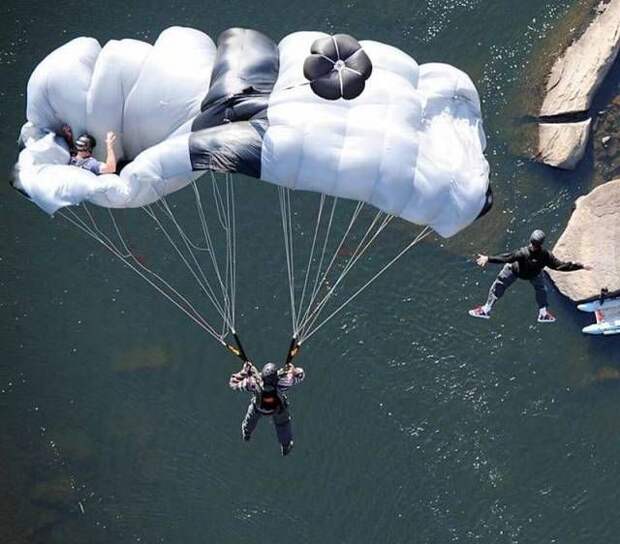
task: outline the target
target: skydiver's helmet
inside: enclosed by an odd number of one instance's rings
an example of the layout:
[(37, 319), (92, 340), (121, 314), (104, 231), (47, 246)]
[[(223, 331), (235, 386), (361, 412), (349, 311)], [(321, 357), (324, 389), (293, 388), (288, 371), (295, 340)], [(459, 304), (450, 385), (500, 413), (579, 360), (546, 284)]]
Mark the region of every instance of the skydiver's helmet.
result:
[(545, 240), (545, 233), (541, 230), (537, 229), (532, 233), (530, 238), (530, 242), (534, 248), (538, 249), (542, 248), (543, 244)]
[(261, 373), (261, 377), (265, 386), (269, 386), (274, 387), (277, 385), (278, 377), (278, 369), (274, 363), (268, 363), (263, 366)]
[(96, 141), (94, 137), (89, 134), (85, 133), (78, 137), (78, 138), (75, 142), (75, 147), (77, 151), (84, 151), (91, 152), (96, 145)]

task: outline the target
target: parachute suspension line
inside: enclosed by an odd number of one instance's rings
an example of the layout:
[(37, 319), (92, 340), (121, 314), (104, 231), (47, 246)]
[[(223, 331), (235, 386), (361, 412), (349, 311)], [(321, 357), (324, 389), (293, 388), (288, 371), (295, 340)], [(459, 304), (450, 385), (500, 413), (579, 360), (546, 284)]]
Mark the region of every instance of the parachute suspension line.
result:
[[(233, 325), (232, 332), (235, 333), (234, 325), (235, 323), (234, 313), (235, 303), (235, 287), (230, 285), (231, 271), (231, 260), (234, 259), (237, 251), (233, 250), (231, 259), (231, 248), (229, 232), (231, 228), (228, 210), (230, 209), (228, 196), (225, 201), (218, 185), (215, 172), (209, 171), (211, 178), (211, 183), (216, 212), (219, 223), (226, 236), (227, 246), (226, 255), (226, 265), (223, 273), (224, 277), (224, 283), (220, 277), (220, 282), (226, 300), (230, 301), (231, 313), (231, 317), (230, 321)], [(225, 176), (225, 185), (227, 189), (227, 195), (229, 183), (232, 187), (232, 177), (228, 172)], [(233, 271), (233, 280), (237, 276)], [(234, 228), (234, 219), (232, 227)]]
[[(160, 219), (152, 205), (147, 205), (142, 208), (149, 217), (154, 221), (186, 267), (208, 299), (224, 321), (225, 323), (228, 317), (217, 298), (210, 283), (206, 279), (204, 272), (200, 266), (194, 254), (190, 248), (189, 252), (195, 264), (199, 271), (199, 274), (196, 272), (181, 249)], [(156, 202), (160, 208), (164, 210), (177, 228), (182, 239), (184, 239), (180, 225), (176, 221), (174, 215), (163, 199)], [(190, 244), (185, 243), (186, 247)]]
[(211, 176), (214, 201), (216, 205), (216, 209), (219, 221), (222, 229), (226, 230), (226, 225), (224, 217), (226, 212), (224, 212), (225, 206), (224, 201), (222, 197), (220, 188), (219, 188), (217, 183), (217, 179), (213, 171), (209, 171)]
[[(107, 209), (108, 214), (117, 236), (123, 247), (125, 249), (126, 255), (130, 256), (134, 264), (142, 270), (148, 273), (159, 281), (172, 293), (180, 299), (187, 307), (191, 309), (198, 318), (213, 331), (216, 330), (207, 321), (187, 298), (180, 293), (168, 282), (160, 275), (154, 272), (140, 262), (133, 254), (123, 236), (117, 222), (111, 209)], [(222, 332), (219, 336), (220, 341), (223, 341), (224, 336)]]
[[(344, 279), (352, 268), (364, 254), (377, 237), (391, 221), (394, 217), (380, 211), (376, 213), (374, 218), (349, 258), (339, 276), (323, 298), (311, 311), (304, 321), (303, 326), (304, 330), (311, 328), (313, 324), (318, 318), (320, 313), (329, 301), (338, 286)], [(376, 226), (380, 219), (382, 220), (378, 227)], [(358, 218), (355, 215), (353, 222)], [(302, 334), (300, 340), (306, 335)], [(337, 251), (333, 258), (337, 257)]]
[[(326, 197), (326, 194), (321, 194), (320, 202), (314, 231), (313, 239), (306, 269), (302, 293), (299, 303), (297, 312), (297, 316), (301, 315), (301, 314), (306, 293), (309, 275), (312, 264), (317, 238)], [(297, 321), (294, 328), (294, 335), (295, 337), (299, 326)]]
[[(335, 212), (338, 201), (338, 197), (334, 197), (330, 214), (322, 246), (321, 256), (317, 265), (315, 277), (311, 296), (303, 316), (300, 321), (304, 321), (315, 300), (317, 295), (321, 288), (325, 279), (326, 273), (322, 276), (324, 277), (319, 281), (325, 257), (327, 245), (329, 240)], [(358, 203), (358, 208), (361, 209), (361, 207)]]
[(429, 235), (430, 235), (432, 231), (428, 225), (416, 236), (416, 238), (411, 242), (369, 280), (344, 302), (325, 319), (320, 324), (304, 333), (303, 338), (300, 338), (299, 345), (304, 341), (308, 339), (313, 335), (324, 325), (336, 315), (347, 305), (360, 294), (399, 259), (412, 248)]
[(202, 322), (208, 326), (211, 330), (216, 331), (207, 321), (187, 298), (180, 293), (168, 282), (160, 275), (154, 272), (141, 263), (132, 253), (125, 239), (122, 234), (112, 210), (108, 209), (107, 211), (117, 236), (120, 242), (125, 250), (126, 254), (130, 256), (135, 265), (155, 278), (171, 292), (176, 296), (194, 312), (194, 314), (200, 318)]
[[(215, 172), (209, 171), (211, 177), (213, 194), (218, 220), (222, 229), (226, 234), (227, 246), (226, 259), (226, 264), (224, 275), (225, 280), (223, 289), (228, 294), (226, 299), (230, 301), (232, 330), (234, 334), (236, 299), (236, 225), (234, 201), (234, 185), (232, 175), (228, 173), (225, 174), (225, 183), (227, 198), (222, 198), (222, 192), (218, 184)], [(228, 195), (232, 195), (229, 199)]]
[[(326, 220), (326, 195), (322, 194), (319, 202), (314, 229), (309, 251), (300, 299), (296, 303), (295, 296), (295, 273), (292, 212), (290, 189), (283, 187), (278, 188), (288, 276), (293, 335), (287, 358), (289, 362), (301, 347), (302, 343), (312, 336), (365, 290), (407, 252), (425, 238), (433, 231), (428, 227), (424, 227), (412, 241), (333, 311), (327, 317), (321, 318), (322, 314), (338, 288), (358, 261), (365, 255), (370, 247), (393, 220), (394, 216), (381, 211), (375, 213), (362, 236), (355, 241), (355, 247), (332, 283), (327, 279), (332, 271), (346, 241), (352, 237), (352, 230), (359, 218), (365, 203), (359, 201), (352, 213), (348, 224), (331, 256), (327, 257), (330, 236), (334, 222), (335, 210), (338, 200), (334, 198), (328, 218)], [(318, 260), (314, 274), (311, 270), (315, 264)], [(327, 292), (321, 296), (322, 291), (326, 286)], [(314, 275), (314, 281), (309, 280)], [(328, 264), (324, 267), (326, 260)]]
[[(226, 328), (235, 333), (236, 251), (236, 242), (233, 177), (229, 174), (225, 175), (226, 199), (222, 198), (216, 176), (211, 171), (211, 179), (216, 210), (219, 222), (226, 236), (226, 264), (222, 272), (217, 260), (215, 244), (207, 223), (206, 215), (199, 190), (195, 180), (192, 184), (196, 206), (206, 247), (200, 248), (190, 240), (177, 220), (165, 197), (163, 197), (157, 202), (175, 226), (203, 282), (197, 278), (195, 271), (157, 217), (154, 211), (150, 207), (150, 216), (158, 225), (194, 277), (222, 318), (222, 337), (226, 336)], [(209, 254), (212, 267), (217, 279), (221, 293), (222, 302), (221, 304), (203, 269), (192, 249), (206, 250)]]
[(318, 295), (321, 289), (327, 282), (327, 278), (346, 240), (360, 213), (364, 206), (364, 202), (358, 202), (355, 209), (352, 214), (348, 225), (329, 262), (325, 270), (322, 270), (324, 260), (327, 246), (331, 232), (335, 211), (338, 199), (334, 198), (323, 243), (321, 257), (317, 266), (315, 280), (312, 293), (303, 316), (298, 324), (298, 330), (302, 328), (312, 310)]
[(230, 207), (231, 213), (231, 221), (229, 225), (231, 230), (231, 238), (232, 242), (230, 251), (231, 255), (231, 275), (230, 290), (232, 323), (234, 328), (236, 320), (236, 280), (237, 276), (236, 247), (236, 221), (235, 196), (233, 178), (231, 174), (226, 174), (227, 181), (230, 185), (231, 203)]
[(291, 313), (293, 332), (293, 337), (296, 337), (298, 332), (297, 327), (295, 296), (294, 266), (293, 249), (293, 241), (292, 224), (290, 202), (290, 189), (278, 186), (281, 214), (282, 225), (283, 229), (289, 286), (289, 290), (291, 309)]
[(386, 216), (381, 224), (374, 233), (370, 239), (366, 241), (370, 233), (382, 215), (380, 211), (376, 216), (356, 248), (353, 252), (333, 286), (329, 290), (322, 300), (316, 305), (311, 314), (304, 325), (306, 331), (311, 328), (316, 321), (336, 290), (338, 286), (344, 279), (348, 273), (357, 262), (364, 254), (377, 237), (392, 219), (392, 216)]
[(323, 274), (317, 290), (312, 299), (311, 303), (307, 308), (303, 321), (299, 328), (306, 328), (307, 324), (314, 321), (317, 315), (327, 303), (329, 299), (355, 262), (357, 262), (357, 256), (361, 247), (379, 218), (383, 212), (377, 212), (374, 219), (364, 235), (351, 255), (346, 265), (334, 284), (329, 288), (327, 293), (323, 299), (317, 305), (315, 302), (321, 286), (328, 285), (327, 281), (328, 275), (337, 259), (343, 246), (358, 218), (360, 213), (364, 206), (364, 202), (359, 202), (352, 215), (348, 226), (333, 254), (330, 261)]
[[(125, 252), (121, 251), (109, 237), (105, 235), (99, 227), (84, 202), (82, 205), (89, 219), (91, 226), (72, 209), (66, 208), (67, 213), (63, 210), (56, 212), (68, 222), (84, 232), (103, 246), (174, 305), (206, 332), (215, 338), (219, 343), (226, 345), (222, 337), (201, 315), (186, 298), (179, 293), (157, 274), (145, 266), (134, 256), (123, 238), (110, 209), (109, 212), (122, 245)], [(163, 285), (159, 285), (155, 280), (159, 281)], [(170, 289), (168, 293), (165, 288)]]
[[(290, 189), (287, 188), (285, 191), (285, 196), (286, 206), (289, 212), (287, 215), (287, 221), (288, 225), (287, 229), (290, 247), (290, 251), (291, 273), (292, 280), (291, 285), (292, 291), (294, 294), (294, 287), (295, 281), (294, 272), (295, 272), (293, 244), (294, 239), (294, 235), (292, 219), (292, 209), (290, 197)], [(293, 313), (293, 317), (295, 324), (297, 321), (297, 316), (296, 311)], [(296, 331), (294, 336), (297, 336)]]
[(232, 192), (232, 197), (231, 201), (232, 205), (232, 233), (233, 238), (232, 263), (232, 287), (231, 291), (232, 297), (232, 307), (233, 325), (235, 324), (237, 315), (236, 311), (237, 305), (236, 303), (237, 299), (237, 211), (235, 207), (235, 186), (232, 175), (228, 174), (230, 181), (230, 185)]
[[(212, 265), (219, 283), (223, 298), (228, 320), (224, 320), (224, 327), (227, 321), (232, 325), (231, 329), (234, 333), (235, 316), (234, 313), (235, 302), (234, 297), (234, 286), (231, 288), (228, 281), (228, 273), (230, 254), (230, 246), (228, 242), (228, 232), (230, 229), (230, 225), (223, 222), (222, 217), (221, 204), (222, 206), (221, 198), (218, 198), (217, 179), (211, 171), (211, 178), (219, 223), (227, 234), (226, 272), (224, 274), (225, 279), (223, 281), (216, 255), (215, 247), (213, 243), (211, 234), (206, 220), (206, 216), (198, 188), (195, 182), (192, 185), (196, 199), (197, 210), (200, 221), (203, 234), (211, 260)], [(226, 178), (226, 183), (232, 183), (232, 178), (228, 174)], [(234, 209), (234, 198), (231, 204)], [(233, 258), (235, 253), (233, 247)], [(234, 221), (232, 226), (234, 229)]]
[[(206, 245), (205, 249), (209, 254), (212, 266), (216, 274), (223, 296), (224, 304), (227, 314), (230, 315), (229, 306), (229, 302), (226, 289), (223, 284), (216, 256), (215, 248), (208, 225), (200, 193), (195, 180), (192, 184), (192, 188), (194, 192), (197, 211), (203, 235)], [(226, 319), (223, 319), (221, 333), (223, 337), (226, 335)], [(216, 183), (214, 179), (212, 183)], [(195, 247), (193, 243), (191, 247)]]

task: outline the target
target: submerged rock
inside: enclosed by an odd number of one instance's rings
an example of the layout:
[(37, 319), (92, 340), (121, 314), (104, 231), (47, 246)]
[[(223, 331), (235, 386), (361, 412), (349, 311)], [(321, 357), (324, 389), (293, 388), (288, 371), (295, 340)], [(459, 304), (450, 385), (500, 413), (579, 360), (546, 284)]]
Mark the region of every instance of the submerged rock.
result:
[(590, 131), (591, 119), (585, 121), (572, 123), (543, 123), (539, 125), (539, 145), (536, 160), (552, 166), (564, 169), (574, 169), (585, 153), (586, 148)]
[(614, 62), (620, 48), (620, 0), (612, 0), (602, 5), (598, 15), (580, 38), (573, 43), (553, 65), (547, 84), (547, 92), (541, 108), (540, 116), (553, 116), (586, 111), (591, 107), (592, 99)]
[(72, 501), (74, 490), (74, 486), (72, 480), (68, 477), (59, 476), (47, 481), (37, 483), (33, 488), (30, 494), (30, 500), (34, 503), (61, 510), (67, 509)]
[(29, 542), (49, 542), (48, 533), (53, 527), (63, 522), (67, 518), (64, 514), (56, 510), (42, 507), (38, 507), (33, 509), (30, 516), (30, 527), (26, 530), (25, 535), (28, 539)]
[[(93, 535), (86, 525), (76, 518), (72, 518), (67, 520), (61, 524), (58, 524), (52, 527), (45, 541), (45, 544), (87, 543), (93, 542)], [(101, 540), (101, 542), (109, 542), (112, 540)]]
[(564, 232), (552, 251), (561, 259), (576, 261), (593, 266), (593, 271), (581, 271), (568, 273), (548, 271), (558, 290), (575, 302), (598, 295), (603, 287), (607, 287), (610, 291), (620, 289), (620, 178), (597, 187), (588, 194), (577, 199), (575, 209)]
[(612, 367), (600, 367), (595, 373), (593, 377), (593, 381), (597, 383), (603, 383), (612, 381), (616, 381), (620, 380), (620, 370)]
[(144, 347), (134, 348), (120, 355), (113, 365), (115, 371), (120, 372), (132, 372), (140, 370), (159, 369), (169, 365), (171, 358), (168, 350), (161, 346), (148, 346)]
[(83, 465), (88, 465), (94, 460), (95, 454), (95, 447), (91, 438), (86, 432), (80, 429), (63, 429), (61, 432), (51, 431), (50, 435), (57, 447), (57, 451), (61, 452), (64, 458), (68, 459), (73, 463), (79, 463)]

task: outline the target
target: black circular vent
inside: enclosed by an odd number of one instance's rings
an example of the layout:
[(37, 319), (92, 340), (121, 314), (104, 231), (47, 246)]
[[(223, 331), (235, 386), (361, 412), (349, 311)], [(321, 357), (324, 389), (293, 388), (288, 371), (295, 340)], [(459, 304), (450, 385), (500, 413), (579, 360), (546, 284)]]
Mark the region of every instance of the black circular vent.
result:
[(337, 34), (332, 36), (319, 39), (314, 42), (311, 47), (311, 54), (304, 61), (304, 76), (310, 81), (313, 92), (322, 98), (329, 100), (335, 100), (342, 98), (349, 100), (357, 97), (363, 92), (366, 81), (372, 73), (372, 63), (357, 40), (349, 35)]

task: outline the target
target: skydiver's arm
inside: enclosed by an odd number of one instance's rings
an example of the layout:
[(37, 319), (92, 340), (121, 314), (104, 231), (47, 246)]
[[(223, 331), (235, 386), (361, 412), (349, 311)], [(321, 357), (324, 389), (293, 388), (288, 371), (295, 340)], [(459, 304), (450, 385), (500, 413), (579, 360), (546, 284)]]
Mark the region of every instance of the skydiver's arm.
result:
[(519, 254), (520, 250), (515, 251), (494, 256), (490, 256), (483, 254), (477, 254), (476, 262), (479, 266), (483, 268), (489, 263), (510, 263), (515, 261), (519, 258)]
[(303, 368), (290, 365), (285, 368), (283, 373), (279, 375), (278, 381), (278, 385), (283, 388), (288, 388), (296, 385), (301, 382), (305, 379), (305, 373)]
[(71, 127), (67, 124), (63, 124), (61, 128), (61, 133), (66, 142), (69, 147), (70, 151), (74, 151), (74, 144), (73, 135)]
[(239, 391), (249, 391), (253, 392), (259, 390), (259, 371), (248, 361), (247, 361), (240, 372), (232, 374), (229, 381), (229, 387), (234, 390)]
[(511, 263), (517, 261), (520, 255), (520, 249), (515, 251), (509, 252), (493, 256), (488, 256), (488, 262), (492, 263), (497, 264)]
[(243, 377), (239, 376), (240, 372), (232, 375), (229, 382), (229, 386), (232, 390), (239, 391), (246, 391), (253, 392), (258, 391), (259, 387), (257, 380), (254, 376), (247, 376)]
[(116, 173), (117, 162), (116, 155), (114, 149), (114, 144), (116, 140), (116, 137), (113, 132), (108, 132), (106, 138), (107, 154), (106, 158), (106, 162), (101, 165), (100, 170), (100, 174), (112, 173)]
[(582, 269), (591, 270), (591, 267), (582, 264), (578, 262), (567, 261), (563, 261), (559, 259), (552, 253), (548, 251), (548, 259), (547, 266), (554, 270), (565, 272), (577, 271)]

